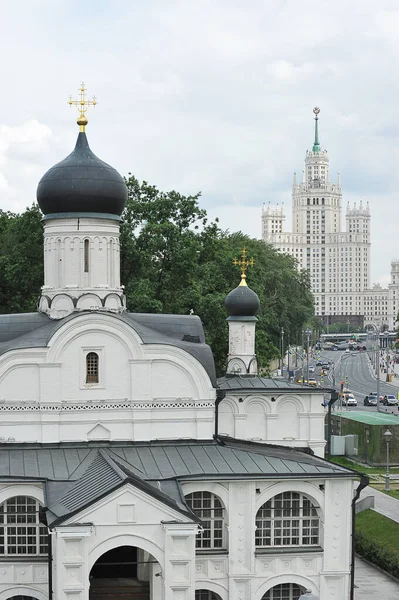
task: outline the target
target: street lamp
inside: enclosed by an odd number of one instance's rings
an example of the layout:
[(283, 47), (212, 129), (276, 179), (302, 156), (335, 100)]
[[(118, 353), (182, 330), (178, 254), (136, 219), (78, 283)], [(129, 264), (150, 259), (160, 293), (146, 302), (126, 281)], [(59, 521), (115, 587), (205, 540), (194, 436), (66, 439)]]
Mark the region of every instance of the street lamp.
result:
[(314, 594), (309, 590), (306, 590), (306, 592), (300, 596), (298, 600), (319, 600), (319, 597)]
[(386, 465), (385, 486), (385, 491), (390, 491), (390, 485), (389, 464), (389, 444), (391, 440), (392, 434), (389, 430), (386, 430), (383, 434), (386, 441)]
[(283, 346), (284, 334), (284, 330), (282, 326), (281, 329), (281, 371), (283, 374), (284, 360), (284, 353), (283, 349), (284, 345)]
[(306, 339), (307, 343), (306, 347), (307, 367), (307, 381), (309, 384), (309, 351), (310, 337), (312, 332), (308, 326), (305, 331)]

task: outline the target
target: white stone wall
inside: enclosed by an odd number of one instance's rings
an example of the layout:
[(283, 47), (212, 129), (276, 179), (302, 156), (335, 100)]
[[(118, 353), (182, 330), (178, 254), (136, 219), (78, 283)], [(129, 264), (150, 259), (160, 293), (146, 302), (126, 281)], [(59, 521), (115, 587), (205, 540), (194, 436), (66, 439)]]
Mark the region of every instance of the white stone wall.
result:
[[(126, 439), (145, 440), (162, 437), (212, 438), (215, 391), (203, 366), (193, 357), (179, 348), (165, 345), (144, 345), (136, 332), (124, 323), (106, 314), (84, 313), (61, 327), (49, 342), (48, 348), (15, 350), (0, 356), (0, 436), (3, 440), (52, 442), (94, 439)], [(99, 355), (99, 384), (85, 384), (86, 354), (93, 351)]]
[(119, 221), (103, 218), (69, 218), (48, 219), (44, 223), (44, 282), (39, 308), (54, 318), (61, 318), (77, 309), (83, 310), (93, 308), (98, 308), (118, 311), (124, 307), (123, 288), (120, 283), (120, 266)]
[[(350, 528), (353, 481), (344, 479), (321, 480), (272, 480), (260, 479), (251, 481), (199, 481), (183, 483), (184, 495), (197, 491), (208, 491), (219, 496), (225, 510), (225, 542), (223, 551), (195, 551), (195, 537), (198, 526), (182, 515), (129, 484), (125, 485), (55, 528), (53, 532), (54, 566), (54, 600), (88, 600), (90, 570), (101, 555), (117, 546), (130, 545), (140, 548), (146, 556), (155, 561), (148, 572), (154, 600), (194, 600), (194, 589), (209, 589), (219, 594), (222, 599), (260, 600), (269, 588), (282, 583), (295, 583), (312, 590), (325, 600), (348, 597), (350, 557)], [(317, 508), (321, 523), (321, 549), (286, 548), (284, 552), (273, 549), (260, 549), (255, 546), (255, 516), (260, 507), (273, 496), (286, 491), (304, 493)], [(47, 572), (45, 563), (28, 562), (0, 563), (0, 600), (5, 600), (14, 594), (34, 595), (39, 600), (47, 600)], [(35, 494), (41, 500), (41, 491), (2, 484), (1, 498), (11, 497), (18, 493)]]
[(314, 394), (277, 393), (259, 394), (255, 392), (249, 393), (228, 393), (223, 401), (219, 405), (219, 433), (246, 440), (280, 444), (293, 447), (310, 447), (317, 456), (324, 457), (325, 440), (324, 433), (325, 409), (323, 405), (324, 397), (322, 393)]

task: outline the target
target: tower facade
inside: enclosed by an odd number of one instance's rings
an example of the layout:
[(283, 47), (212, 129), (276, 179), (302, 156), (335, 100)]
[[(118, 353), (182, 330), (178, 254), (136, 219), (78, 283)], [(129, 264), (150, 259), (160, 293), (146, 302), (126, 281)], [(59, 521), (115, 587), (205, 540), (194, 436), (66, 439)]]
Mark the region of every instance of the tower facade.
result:
[[(281, 224), (285, 223), (284, 210), (269, 206), (262, 209), (262, 239), (281, 251), (292, 255), (297, 261), (298, 267), (308, 271), (315, 300), (315, 314), (323, 319), (326, 324), (338, 321), (349, 321), (354, 325), (362, 325), (368, 322), (379, 322), (382, 317), (373, 311), (367, 314), (366, 293), (370, 288), (370, 270), (371, 220), (369, 204), (347, 206), (344, 230), (341, 223), (342, 207), (342, 192), (339, 172), (335, 181), (331, 181), (330, 174), (328, 151), (322, 150), (319, 139), (319, 107), (313, 109), (315, 120), (314, 142), (311, 150), (306, 152), (304, 169), (302, 173), (302, 180), (298, 184), (295, 173), (292, 189), (292, 232), (286, 232)], [(392, 315), (387, 315), (384, 309), (384, 318), (392, 322)], [(270, 223), (272, 214), (275, 221), (273, 229)]]
[(225, 302), (225, 306), (229, 316), (227, 319), (229, 328), (229, 351), (228, 355), (226, 373), (241, 375), (257, 373), (257, 363), (255, 351), (255, 329), (257, 320), (256, 315), (260, 307), (260, 302), (256, 293), (247, 286), (246, 279), (246, 271), (248, 266), (252, 266), (254, 263), (253, 259), (248, 260), (245, 246), (242, 250), (242, 254), (239, 260), (235, 259), (233, 264), (240, 266), (242, 271), (240, 284), (227, 295)]

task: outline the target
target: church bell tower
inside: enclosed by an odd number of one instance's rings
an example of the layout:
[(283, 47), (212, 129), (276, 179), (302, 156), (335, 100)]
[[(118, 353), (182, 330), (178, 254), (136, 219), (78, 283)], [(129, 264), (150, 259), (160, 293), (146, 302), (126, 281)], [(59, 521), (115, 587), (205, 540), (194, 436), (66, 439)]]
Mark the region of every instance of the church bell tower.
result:
[(238, 287), (237, 287), (228, 294), (225, 300), (225, 307), (229, 315), (227, 319), (229, 327), (229, 350), (226, 373), (229, 374), (256, 374), (258, 369), (255, 351), (255, 328), (257, 320), (256, 315), (259, 310), (260, 302), (256, 293), (247, 286), (246, 279), (246, 271), (249, 266), (254, 266), (254, 259), (247, 259), (247, 252), (244, 246), (240, 259), (234, 259), (233, 264), (241, 268), (241, 281)]

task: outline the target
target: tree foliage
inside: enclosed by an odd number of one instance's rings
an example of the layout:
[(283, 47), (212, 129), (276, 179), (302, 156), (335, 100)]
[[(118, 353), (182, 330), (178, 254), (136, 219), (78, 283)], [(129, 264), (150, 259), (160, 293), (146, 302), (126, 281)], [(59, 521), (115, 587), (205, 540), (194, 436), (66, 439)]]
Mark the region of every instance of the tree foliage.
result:
[[(248, 272), (248, 284), (258, 294), (261, 304), (256, 336), (256, 348), (259, 365), (265, 369), (272, 358), (279, 356), (281, 328), (284, 328), (284, 343), (298, 343), (301, 338), (301, 331), (313, 314), (313, 301), (307, 273), (297, 270), (294, 258), (280, 253), (267, 244), (244, 235), (221, 230), (217, 221), (210, 222), (205, 211), (199, 205), (200, 194), (185, 196), (175, 191), (164, 193), (145, 182), (141, 183), (131, 174), (127, 179), (128, 199), (121, 228), (121, 280), (125, 287), (128, 310), (135, 312), (186, 314), (193, 312), (201, 318), (208, 342), (213, 350), (218, 374), (224, 373), (228, 348), (228, 332), (224, 302), (226, 295), (240, 283), (240, 269), (232, 265), (234, 257), (240, 255), (243, 246), (247, 246), (248, 256), (255, 258), (255, 265)], [(41, 213), (35, 204), (20, 215), (0, 211), (0, 313), (35, 311), (43, 279), (43, 262)]]
[(224, 371), (228, 345), (228, 334), (224, 301), (227, 294), (240, 283), (240, 270), (232, 265), (235, 256), (239, 256), (243, 246), (247, 246), (248, 256), (255, 258), (255, 266), (248, 272), (248, 284), (259, 296), (261, 304), (256, 339), (258, 362), (264, 369), (279, 352), (281, 327), (285, 332), (285, 342), (297, 342), (300, 338), (303, 325), (313, 315), (313, 299), (307, 274), (297, 270), (295, 260), (288, 255), (279, 253), (270, 246), (240, 233), (231, 233), (221, 230), (217, 222), (209, 222), (205, 211), (199, 207), (200, 195), (184, 196), (174, 191), (167, 193), (162, 192), (144, 182), (140, 184), (131, 174), (127, 180), (129, 196), (121, 232), (122, 253), (121, 264), (122, 279), (126, 282), (127, 307), (132, 311), (176, 313), (187, 314), (191, 311), (200, 316), (203, 323), (207, 339), (213, 350), (218, 374)]
[(20, 215), (7, 212), (0, 211), (0, 313), (30, 312), (36, 310), (38, 298), (43, 281), (43, 229), (41, 221), (42, 215), (37, 205), (33, 205)]

